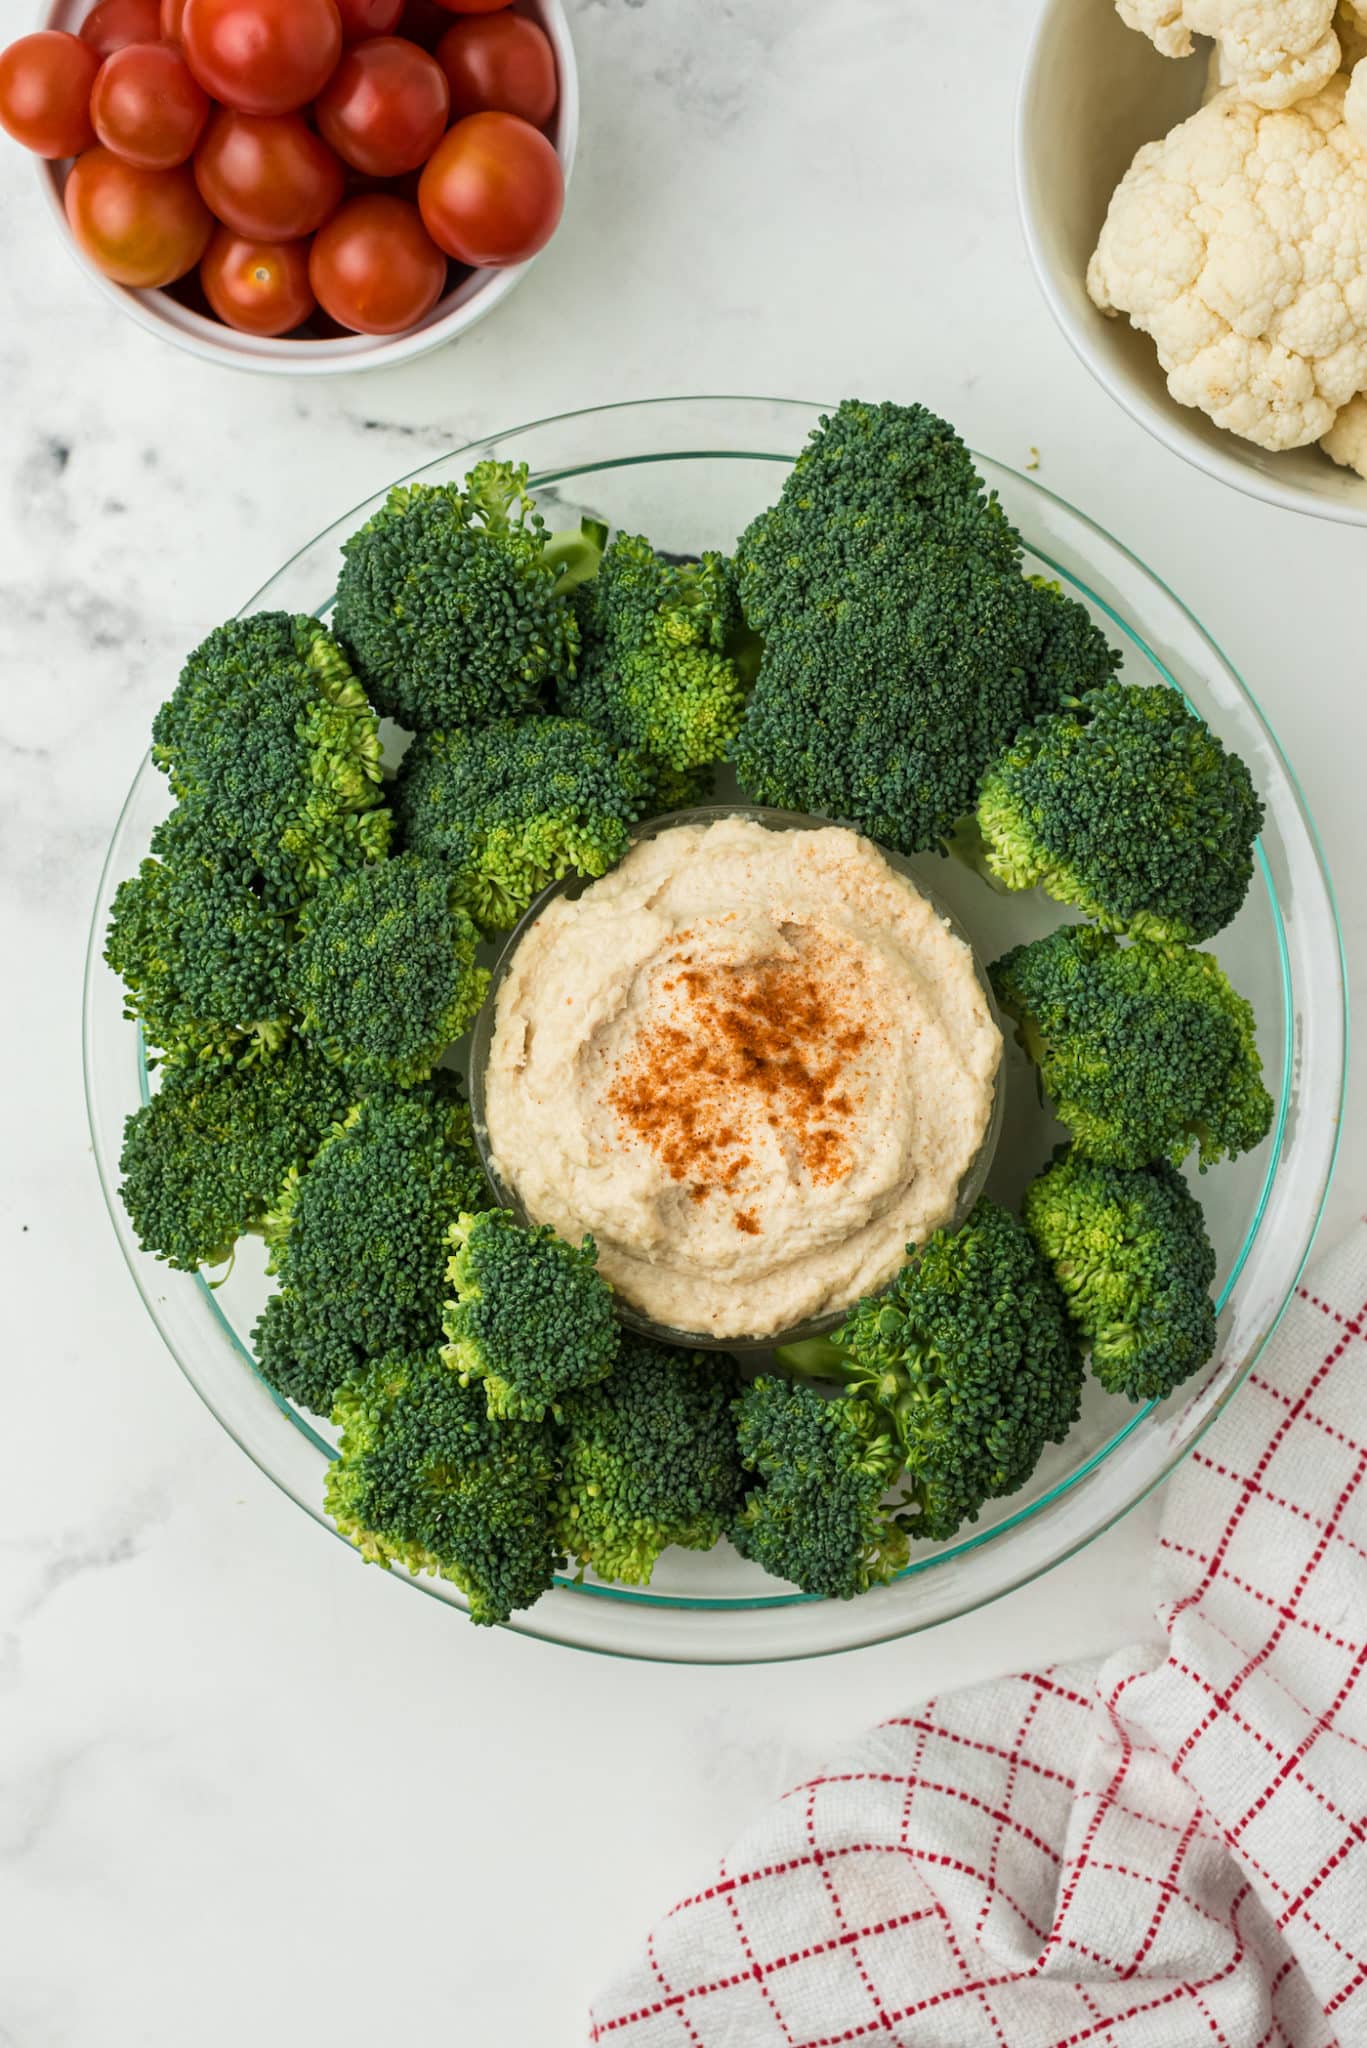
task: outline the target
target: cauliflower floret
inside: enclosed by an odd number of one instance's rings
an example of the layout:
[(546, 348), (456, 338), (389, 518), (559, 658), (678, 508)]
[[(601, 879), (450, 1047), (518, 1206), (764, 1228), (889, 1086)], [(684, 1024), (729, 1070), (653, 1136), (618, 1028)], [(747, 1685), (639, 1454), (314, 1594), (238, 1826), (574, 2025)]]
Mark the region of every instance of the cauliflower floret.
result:
[(1114, 194), (1086, 282), (1094, 303), (1107, 314), (1122, 312), (1154, 339), (1172, 397), (1267, 450), (1304, 446), (1328, 435), (1341, 408), (1367, 385), (1367, 150), (1344, 118), (1349, 80), (1337, 74), (1322, 92), (1284, 111), (1265, 111), (1231, 90), (1220, 94), (1163, 139), (1143, 146)]
[(1358, 394), (1341, 409), (1333, 426), (1321, 439), (1320, 446), (1334, 461), (1367, 477), (1367, 397)]
[(1237, 86), (1244, 97), (1266, 109), (1282, 109), (1320, 90), (1339, 67), (1340, 51), (1334, 28), (1336, 0), (1115, 0), (1122, 21), (1146, 35), (1163, 55), (1180, 58), (1192, 54), (1194, 33), (1212, 36), (1222, 57), (1222, 78)]

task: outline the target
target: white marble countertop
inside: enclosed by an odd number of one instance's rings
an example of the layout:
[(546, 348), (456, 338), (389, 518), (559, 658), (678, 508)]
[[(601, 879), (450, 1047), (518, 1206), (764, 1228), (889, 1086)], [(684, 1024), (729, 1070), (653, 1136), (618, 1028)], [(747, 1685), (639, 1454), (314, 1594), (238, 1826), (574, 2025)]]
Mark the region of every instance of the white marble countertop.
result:
[[(597, 1660), (465, 1624), (357, 1562), (251, 1468), (182, 1380), (146, 1318), (110, 1234), (88, 1150), (79, 1069), (80, 967), (101, 852), (180, 654), (322, 525), (399, 473), (480, 431), (621, 396), (716, 390), (925, 399), (1008, 464), (1039, 448), (1041, 480), (1115, 532), (1187, 599), (1244, 672), (1292, 754), (1335, 870), (1359, 996), (1367, 936), (1363, 817), (1362, 536), (1236, 497), (1165, 454), (1114, 408), (1073, 359), (1035, 292), (1016, 227), (1010, 161), (1012, 93), (1032, 0), (571, 0), (586, 99), (582, 154), (564, 232), (519, 294), (465, 343), (396, 372), (312, 383), (236, 377), (177, 354), (115, 315), (77, 275), (39, 209), (28, 163), (0, 149), (0, 887), (6, 961), (5, 1163), (0, 1202), (8, 1334), (0, 1472), (0, 2036), (4, 2048), (185, 2048), (448, 2039), (465, 2048), (575, 2041), (594, 1985), (740, 1824), (845, 1735), (917, 1697), (1015, 1666), (1103, 1649), (1144, 1631), (1151, 1507), (1037, 1585), (990, 1610), (903, 1645), (789, 1668), (681, 1669)], [(1327, 1229), (1367, 1200), (1367, 1161), (1348, 1143)], [(0, 0), (0, 41), (29, 27), (34, 0)]]

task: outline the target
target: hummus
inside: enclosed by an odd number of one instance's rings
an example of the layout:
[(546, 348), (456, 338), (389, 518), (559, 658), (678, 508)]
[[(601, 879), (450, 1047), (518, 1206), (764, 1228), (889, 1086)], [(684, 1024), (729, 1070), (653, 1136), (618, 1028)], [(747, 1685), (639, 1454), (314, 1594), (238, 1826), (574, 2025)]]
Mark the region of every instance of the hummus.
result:
[(556, 897), (522, 935), (499, 990), (484, 1089), (490, 1163), (532, 1216), (572, 1241), (593, 1233), (603, 1275), (631, 1307), (659, 1323), (718, 1338), (769, 1336), (886, 1284), (915, 1244), (953, 1216), (960, 1182), (984, 1142), (1002, 1043), (966, 946), (872, 843), (836, 826), (777, 831), (740, 817), (664, 829), (575, 899)]

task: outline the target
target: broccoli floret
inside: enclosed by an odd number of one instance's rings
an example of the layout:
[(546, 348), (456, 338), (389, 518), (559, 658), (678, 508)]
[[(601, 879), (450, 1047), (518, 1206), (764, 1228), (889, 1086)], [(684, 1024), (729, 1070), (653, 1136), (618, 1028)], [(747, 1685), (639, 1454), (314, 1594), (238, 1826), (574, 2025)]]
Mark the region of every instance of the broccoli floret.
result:
[(636, 757), (616, 753), (608, 741), (581, 720), (535, 715), (522, 721), (500, 720), (475, 732), (435, 733), (416, 738), (403, 760), (394, 799), (397, 820), (409, 849), (449, 864), (462, 902), (479, 925), (489, 930), (510, 928), (541, 889), (570, 871), (596, 878), (627, 852), (630, 826), (644, 810), (652, 779)]
[(259, 1225), (289, 1171), (307, 1164), (332, 1124), (348, 1107), (347, 1087), (335, 1069), (294, 1041), (276, 1055), (211, 1068), (169, 1068), (155, 1097), (127, 1120), (120, 1163), (122, 1200), (143, 1249), (186, 1271), (228, 1259), (238, 1238)]
[(1177, 1166), (1195, 1146), (1201, 1168), (1258, 1146), (1270, 1128), (1275, 1109), (1262, 1080), (1252, 1007), (1232, 989), (1213, 955), (1174, 944), (1139, 939), (1126, 944), (1089, 926), (1075, 926), (1008, 952), (988, 970), (998, 1002), (1017, 1024), (1021, 1044), (1040, 1069), (1042, 1084), (1080, 1155), (1118, 1166), (1141, 1167), (1164, 1157)]
[(651, 816), (706, 805), (713, 801), (716, 793), (715, 763), (689, 770), (677, 770), (651, 762), (648, 766), (651, 782), (645, 808)]
[(1194, 940), (1209, 937), (1231, 920), (1244, 900), (1253, 871), (1252, 849), (1264, 815), (1248, 771), (1172, 688), (1111, 684), (1023, 732), (986, 774), (975, 815), (988, 874), (1011, 890), (1040, 886), (1059, 901), (1074, 905), (1106, 928), (1154, 939)]
[(464, 1382), (482, 1381), (491, 1416), (535, 1420), (557, 1409), (562, 1396), (600, 1380), (613, 1370), (619, 1354), (620, 1334), (610, 1289), (597, 1273), (595, 1241), (587, 1236), (578, 1248), (558, 1238), (548, 1226), (522, 1227), (508, 1211), (490, 1210), (477, 1214), (462, 1214), (450, 1230), (451, 1255), (446, 1272), (456, 1297), (445, 1305), (443, 1324), (448, 1339), (445, 1360)]
[(339, 1454), (325, 1476), (324, 1502), (340, 1533), (370, 1562), (440, 1575), (455, 1584), (465, 1596), (473, 1623), (501, 1623), (550, 1588), (557, 1562), (551, 1519), (553, 1449), (547, 1430), (534, 1424), (490, 1421), (479, 1389), (467, 1389), (432, 1350), (387, 1357), (340, 1391), (332, 1419), (341, 1431)]
[(631, 1584), (648, 1583), (659, 1555), (671, 1545), (708, 1550), (723, 1537), (740, 1504), (741, 1473), (732, 1408), (738, 1385), (735, 1363), (728, 1355), (674, 1351), (629, 1334), (622, 1337), (620, 1357), (606, 1381), (565, 1394), (559, 1405), (564, 1431), (555, 1511), (559, 1546), (603, 1578)]
[(452, 730), (524, 712), (574, 667), (579, 643), (577, 622), (560, 589), (575, 580), (569, 562), (548, 550), (548, 535), (528, 489), (527, 467), (489, 461), (476, 465), (462, 485), (405, 485), (391, 491), (383, 508), (345, 544), (333, 623), (379, 710), (413, 731)]
[(281, 1392), (324, 1414), (353, 1360), (440, 1342), (448, 1227), (457, 1215), (487, 1201), (487, 1185), (472, 1145), (470, 1117), (454, 1076), (442, 1072), (408, 1090), (384, 1090), (366, 1098), (332, 1129), (305, 1172), (291, 1173), (263, 1225), (286, 1306), (268, 1307), (254, 1337), (262, 1375)]
[(751, 642), (742, 618), (731, 565), (721, 554), (708, 551), (696, 562), (674, 562), (656, 554), (644, 537), (621, 535), (607, 548), (598, 577), (580, 585), (573, 596), (584, 645), (575, 674), (560, 684), (559, 709), (592, 725), (619, 747), (631, 748), (680, 775), (722, 759), (739, 726), (744, 704)]
[(152, 836), (152, 853), (116, 891), (103, 957), (125, 984), (125, 1016), (141, 1022), (145, 1041), (170, 1064), (207, 1064), (230, 1061), (252, 1050), (272, 1051), (284, 1043), (290, 1028), (288, 966), (293, 927), (290, 911), (255, 866), (218, 842), (202, 821), (181, 806)]
[(1032, 678), (1031, 709), (1035, 714), (1051, 712), (1111, 683), (1123, 657), (1106, 639), (1083, 604), (1065, 593), (1060, 581), (1033, 574), (1026, 581), (1038, 592), (1037, 607), (1043, 635)]
[(1019, 537), (976, 473), (971, 455), (950, 427), (923, 408), (847, 402), (817, 430), (791, 472), (777, 502), (742, 535), (735, 560), (745, 618), (765, 642), (759, 674), (732, 752), (742, 786), (755, 800), (844, 819), (903, 853), (940, 847), (974, 801), (986, 766), (1063, 684), (1063, 654), (1087, 676), (1110, 660), (1089, 621), (1058, 609), (1072, 603), (1024, 578)]
[(885, 1500), (903, 1462), (882, 1415), (871, 1403), (855, 1398), (827, 1398), (813, 1387), (762, 1376), (745, 1387), (736, 1405), (738, 1449), (744, 1466), (758, 1475), (728, 1533), (739, 1554), (815, 1596), (847, 1600), (895, 1577), (909, 1563), (910, 1545), (901, 1502)]
[(1024, 1198), (1023, 1218), (1058, 1280), (1073, 1324), (1089, 1348), (1093, 1373), (1105, 1388), (1136, 1401), (1164, 1397), (1208, 1360), (1217, 1340), (1215, 1310), (1209, 1292), (1217, 1267), (1200, 1206), (1174, 1168), (1165, 1162), (1134, 1172), (1090, 1162), (1070, 1149), (1029, 1187)]
[(339, 646), (318, 619), (263, 612), (219, 627), (188, 659), (172, 698), (160, 708), (153, 726), (153, 759), (169, 773), (175, 793), (193, 807), (213, 841), (252, 862), (282, 892), (302, 897), (325, 874), (382, 857), (388, 846), (390, 815), (382, 806), (379, 723)]
[(1028, 1233), (1012, 1214), (984, 1197), (959, 1229), (937, 1231), (913, 1255), (886, 1291), (860, 1302), (834, 1338), (780, 1349), (777, 1360), (793, 1369), (836, 1379), (881, 1413), (903, 1458), (913, 1534), (932, 1540), (946, 1541), (990, 1499), (1011, 1493), (1027, 1481), (1047, 1443), (1062, 1443), (1078, 1414), (1082, 1365), (1068, 1330), (1062, 1296)]
[(347, 1069), (361, 1089), (389, 1082), (403, 1087), (426, 1077), (478, 1011), (488, 987), (489, 973), (474, 961), (480, 936), (445, 865), (409, 854), (327, 879), (304, 907), (291, 977), (304, 1031), (326, 1056)]

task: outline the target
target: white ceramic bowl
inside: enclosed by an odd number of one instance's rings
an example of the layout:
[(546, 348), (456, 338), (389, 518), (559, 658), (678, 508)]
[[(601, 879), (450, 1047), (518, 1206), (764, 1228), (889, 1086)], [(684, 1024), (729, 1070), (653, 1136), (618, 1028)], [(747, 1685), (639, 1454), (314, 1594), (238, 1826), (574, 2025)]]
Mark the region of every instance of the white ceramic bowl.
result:
[(1085, 275), (1112, 193), (1141, 144), (1164, 134), (1197, 109), (1202, 97), (1206, 67), (1202, 53), (1181, 61), (1162, 58), (1144, 36), (1123, 26), (1111, 0), (1042, 0), (1031, 42), (1018, 102), (1016, 144), (1017, 184), (1026, 242), (1046, 300), (1075, 351), (1113, 398), (1166, 447), (1211, 476), (1276, 506), (1346, 523), (1367, 526), (1367, 480), (1335, 464), (1315, 446), (1271, 454), (1215, 426), (1203, 413), (1180, 405), (1168, 393), (1152, 341), (1122, 318), (1107, 319), (1087, 297)]
[[(205, 360), (231, 367), (287, 375), (320, 375), (391, 366), (423, 354), (455, 338), (481, 320), (514, 290), (536, 259), (515, 267), (471, 271), (416, 327), (395, 336), (348, 335), (329, 339), (264, 338), (243, 334), (182, 304), (167, 291), (134, 289), (117, 284), (100, 273), (82, 254), (68, 229), (62, 200), (67, 164), (38, 161), (39, 184), (59, 235), (90, 282), (142, 327)], [(540, 23), (553, 44), (559, 76), (559, 101), (548, 132), (561, 161), (567, 194), (575, 159), (579, 122), (578, 76), (574, 48), (562, 0), (515, 0), (515, 10)], [(95, 0), (57, 0), (46, 9), (39, 26), (76, 31)]]

